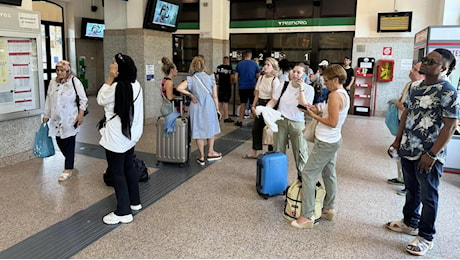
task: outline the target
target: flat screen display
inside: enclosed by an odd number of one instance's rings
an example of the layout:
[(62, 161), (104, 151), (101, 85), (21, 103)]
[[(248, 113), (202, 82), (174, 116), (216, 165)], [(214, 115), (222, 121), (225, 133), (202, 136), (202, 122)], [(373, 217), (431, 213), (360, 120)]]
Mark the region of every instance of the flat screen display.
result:
[(103, 20), (96, 19), (82, 18), (81, 31), (81, 38), (86, 39), (103, 39), (104, 35), (105, 25)]
[(178, 18), (182, 4), (182, 1), (178, 0), (149, 0), (147, 4), (147, 8), (144, 19), (144, 28), (151, 29), (173, 32), (177, 30)]
[(378, 17), (377, 32), (411, 32), (412, 12), (392, 12), (390, 13), (378, 13)]
[(10, 5), (21, 6), (22, 4), (22, 0), (0, 0), (0, 4), (5, 4)]

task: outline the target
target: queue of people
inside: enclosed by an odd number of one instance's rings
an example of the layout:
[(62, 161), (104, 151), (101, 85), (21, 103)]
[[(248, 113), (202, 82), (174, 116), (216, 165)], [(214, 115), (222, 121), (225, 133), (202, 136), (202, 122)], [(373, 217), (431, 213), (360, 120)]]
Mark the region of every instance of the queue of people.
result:
[[(229, 122), (228, 107), (233, 82), (240, 82), (239, 94), (241, 103), (249, 102), (254, 118), (252, 133), (252, 151), (244, 155), (244, 159), (258, 159), (263, 148), (262, 135), (266, 122), (263, 114), (256, 116), (256, 107), (260, 106), (278, 111), (284, 119), (275, 121), (278, 131), (273, 134), (273, 150), (285, 153), (290, 139), (297, 173), (302, 180), (302, 209), (301, 216), (289, 224), (296, 228), (314, 228), (315, 186), (319, 179), (323, 181), (326, 192), (322, 208), (321, 219), (332, 221), (336, 216), (335, 202), (337, 195), (337, 152), (342, 144), (342, 127), (347, 117), (350, 105), (349, 92), (354, 80), (349, 58), (345, 57), (343, 66), (324, 60), (320, 62), (318, 72), (310, 77), (309, 67), (303, 63), (297, 63), (292, 69), (285, 58), (280, 62), (273, 58), (266, 58), (261, 73), (248, 52), (233, 72), (226, 56), (214, 75), (207, 74), (205, 61), (202, 56), (193, 57), (190, 68), (191, 74), (176, 87), (172, 80), (177, 74), (177, 67), (168, 57), (162, 57), (164, 77), (161, 82), (161, 92), (163, 100), (169, 102), (181, 94), (192, 100), (189, 109), (191, 136), (196, 142), (199, 152), (196, 162), (201, 165), (222, 159), (222, 154), (214, 150), (215, 136), (221, 133), (220, 122), (223, 110), (224, 122)], [(401, 112), (398, 133), (388, 152), (396, 150), (400, 158), (401, 176), (390, 181), (404, 184), (406, 201), (403, 210), (403, 219), (386, 223), (385, 227), (393, 231), (416, 236), (405, 250), (414, 255), (424, 255), (433, 245), (439, 194), (438, 188), (446, 155), (445, 146), (455, 131), (460, 113), (456, 90), (446, 79), (456, 66), (455, 57), (447, 49), (435, 49), (414, 66), (409, 75), (411, 80), (404, 89), (402, 96), (396, 101)], [(114, 187), (117, 203), (115, 210), (102, 218), (105, 224), (130, 223), (133, 219), (132, 212), (142, 209), (138, 180), (133, 164), (134, 148), (142, 135), (144, 118), (142, 88), (137, 79), (137, 69), (132, 57), (118, 52), (109, 67), (109, 76), (97, 94), (97, 103), (103, 107), (105, 119), (101, 132), (100, 144), (105, 150), (108, 167), (113, 174)], [(50, 125), (50, 136), (55, 136), (59, 147), (65, 158), (65, 167), (58, 180), (63, 182), (72, 176), (75, 150), (75, 137), (79, 130), (88, 101), (81, 83), (70, 71), (70, 64), (66, 61), (59, 61), (56, 66), (57, 76), (50, 83), (47, 94), (43, 122)], [(303, 136), (306, 116), (318, 121), (313, 148), (309, 154), (307, 143)], [(242, 127), (243, 110), (235, 125)], [(315, 88), (305, 82), (306, 76), (310, 79)], [(205, 144), (209, 148), (205, 154)], [(75, 102), (77, 95), (80, 101)]]

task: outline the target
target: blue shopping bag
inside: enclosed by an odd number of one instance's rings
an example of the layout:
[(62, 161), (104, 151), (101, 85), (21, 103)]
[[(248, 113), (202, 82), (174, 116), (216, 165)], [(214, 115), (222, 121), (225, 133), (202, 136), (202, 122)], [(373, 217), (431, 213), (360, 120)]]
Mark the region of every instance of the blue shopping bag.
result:
[(53, 143), (51, 137), (48, 136), (49, 129), (47, 124), (45, 123), (46, 124), (41, 124), (39, 131), (37, 131), (35, 135), (34, 150), (34, 154), (36, 157), (43, 158), (51, 156), (55, 154), (55, 151)]
[(398, 109), (395, 103), (391, 102), (389, 102), (389, 106), (387, 111), (386, 112), (386, 116), (385, 121), (386, 125), (390, 131), (393, 136), (396, 136), (398, 131), (399, 126)]

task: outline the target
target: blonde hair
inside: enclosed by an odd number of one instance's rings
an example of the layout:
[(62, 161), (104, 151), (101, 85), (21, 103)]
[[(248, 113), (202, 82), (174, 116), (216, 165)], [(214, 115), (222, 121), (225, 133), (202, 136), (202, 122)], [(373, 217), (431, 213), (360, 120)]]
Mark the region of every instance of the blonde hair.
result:
[(162, 66), (161, 68), (163, 72), (167, 75), (169, 75), (171, 70), (177, 67), (176, 66), (168, 57), (163, 57), (161, 61), (163, 65)]
[(192, 60), (190, 67), (191, 67), (194, 72), (200, 72), (205, 71), (206, 68), (204, 59), (200, 56), (195, 56)]
[(270, 74), (270, 76), (277, 77), (279, 72), (279, 68), (278, 61), (276, 59), (269, 57), (270, 58), (266, 58), (266, 62), (267, 61), (272, 65), (273, 69), (273, 70)]

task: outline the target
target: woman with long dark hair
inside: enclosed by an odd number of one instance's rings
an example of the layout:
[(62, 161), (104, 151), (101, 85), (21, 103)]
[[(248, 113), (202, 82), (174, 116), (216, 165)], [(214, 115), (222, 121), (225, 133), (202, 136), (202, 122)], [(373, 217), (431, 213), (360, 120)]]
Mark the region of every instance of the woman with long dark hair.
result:
[(142, 89), (139, 83), (136, 79), (137, 73), (137, 69), (132, 58), (124, 54), (118, 53), (113, 57), (113, 62), (110, 66), (109, 75), (105, 83), (98, 92), (97, 99), (98, 104), (104, 107), (106, 121), (101, 133), (100, 145), (104, 147), (108, 165), (108, 169), (113, 175), (113, 181), (117, 202), (117, 206), (115, 211), (110, 213), (103, 218), (104, 223), (109, 224), (128, 223), (133, 220), (132, 211), (141, 209), (142, 207), (140, 200), (138, 179), (138, 175), (135, 171), (133, 162), (134, 148), (143, 133), (143, 94)]

